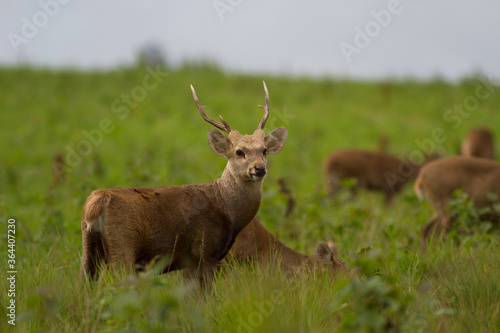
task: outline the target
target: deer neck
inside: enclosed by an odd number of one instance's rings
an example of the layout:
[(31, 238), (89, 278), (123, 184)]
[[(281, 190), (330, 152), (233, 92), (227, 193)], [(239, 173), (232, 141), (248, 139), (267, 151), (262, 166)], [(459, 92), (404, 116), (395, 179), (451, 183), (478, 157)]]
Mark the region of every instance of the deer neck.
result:
[(290, 248), (282, 243), (281, 250), (281, 267), (290, 270), (297, 271), (303, 267), (312, 267), (315, 265), (314, 258), (298, 252)]
[(263, 181), (256, 181), (244, 180), (235, 176), (226, 168), (220, 178), (215, 181), (217, 188), (218, 186), (219, 200), (224, 205), (224, 210), (227, 214), (238, 232), (242, 230), (255, 216), (259, 209), (262, 195)]

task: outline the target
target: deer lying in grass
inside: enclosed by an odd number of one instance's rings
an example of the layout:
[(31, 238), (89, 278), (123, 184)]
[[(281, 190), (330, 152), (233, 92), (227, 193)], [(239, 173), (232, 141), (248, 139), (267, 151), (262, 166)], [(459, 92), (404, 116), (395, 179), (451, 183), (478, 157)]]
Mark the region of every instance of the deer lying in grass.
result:
[[(356, 184), (350, 189), (354, 195), (358, 188), (380, 191), (385, 194), (385, 203), (388, 204), (392, 201), (394, 194), (401, 190), (408, 181), (415, 178), (422, 165), (415, 165), (411, 163), (400, 159), (388, 153), (362, 150), (343, 150), (332, 155), (325, 160), (324, 167), (324, 173), (327, 183), (327, 192), (329, 196), (333, 196), (339, 192), (342, 188), (341, 179), (352, 178), (356, 179)], [(434, 157), (426, 157), (425, 162)]]
[[(461, 188), (473, 201), (475, 207), (480, 208), (490, 205), (491, 203), (486, 196), (488, 192), (500, 194), (500, 163), (481, 158), (471, 157), (463, 157), (455, 156), (445, 158), (429, 163), (422, 168), (415, 183), (414, 190), (420, 200), (425, 196), (433, 207), (434, 215), (423, 229), (423, 233), (424, 239), (429, 239), (433, 233), (442, 237), (446, 235), (453, 223), (453, 218), (450, 213), (447, 206), (452, 199), (456, 190)], [(492, 217), (498, 220), (498, 216)]]
[(267, 88), (264, 82), (265, 98), (264, 115), (256, 131), (251, 135), (241, 135), (237, 130), (232, 130), (221, 116), (222, 124), (208, 117), (200, 103), (192, 86), (193, 97), (203, 119), (219, 129), (228, 133), (227, 137), (216, 129), (208, 130), (208, 139), (210, 146), (216, 155), (225, 156), (228, 162), (220, 178), (207, 183), (164, 187), (144, 188), (115, 188), (93, 191), (87, 199), (83, 207), (81, 224), (83, 237), (82, 272), (91, 279), (97, 278), (100, 262), (113, 269), (119, 266), (141, 268), (154, 259), (167, 260), (163, 272), (184, 269), (185, 277), (198, 278), (202, 286), (213, 277), (213, 271), (216, 263), (226, 255), (233, 244), (238, 234), (255, 216), (259, 208), (262, 194), (263, 180), (266, 174), (267, 154), (278, 154), (285, 144), (287, 133), (286, 128), (277, 128), (266, 136), (263, 129), (269, 115), (269, 97)]
[(341, 260), (337, 258), (337, 247), (334, 241), (324, 242), (319, 242), (316, 248), (314, 256), (309, 256), (295, 251), (288, 247), (262, 225), (262, 223), (255, 217), (238, 235), (233, 245), (227, 258), (233, 258), (237, 260), (253, 260), (258, 263), (277, 266), (279, 265), (282, 271), (291, 271), (296, 272), (303, 268), (322, 268), (331, 269), (335, 272), (346, 269), (345, 263)]
[(490, 159), (494, 159), (494, 151), (493, 134), (489, 129), (485, 128), (477, 128), (470, 131), (468, 135), (463, 141), (461, 147), (461, 155), (468, 157), (480, 157)]

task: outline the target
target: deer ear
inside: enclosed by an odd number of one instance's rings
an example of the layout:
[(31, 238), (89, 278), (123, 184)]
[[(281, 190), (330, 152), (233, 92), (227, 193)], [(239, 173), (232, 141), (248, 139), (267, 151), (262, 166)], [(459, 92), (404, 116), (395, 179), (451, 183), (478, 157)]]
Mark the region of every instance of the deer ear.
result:
[(326, 243), (331, 250), (334, 257), (337, 257), (338, 255), (338, 249), (336, 243), (333, 241), (331, 240)]
[(333, 261), (333, 253), (331, 249), (325, 242), (322, 241), (318, 243), (318, 244), (315, 251), (315, 257), (322, 263), (327, 263)]
[(326, 243), (322, 241), (319, 242), (315, 251), (315, 258), (320, 265), (324, 267), (332, 267), (336, 271), (342, 271), (347, 272), (347, 268), (345, 263), (341, 259), (337, 258), (337, 247), (334, 241), (330, 241)]
[(287, 136), (287, 129), (283, 127), (281, 127), (272, 131), (265, 137), (265, 141), (268, 152), (268, 154), (277, 154), (281, 151), (285, 144)]
[(216, 155), (221, 156), (225, 155), (227, 151), (228, 145), (228, 139), (226, 136), (216, 129), (210, 129), (208, 132), (208, 141), (211, 148)]

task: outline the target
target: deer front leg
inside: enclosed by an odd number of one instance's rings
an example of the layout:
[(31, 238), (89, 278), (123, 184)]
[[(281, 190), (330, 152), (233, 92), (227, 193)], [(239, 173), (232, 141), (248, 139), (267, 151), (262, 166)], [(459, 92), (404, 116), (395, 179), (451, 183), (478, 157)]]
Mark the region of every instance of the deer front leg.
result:
[(216, 266), (216, 261), (212, 260), (200, 260), (198, 264), (189, 264), (183, 271), (183, 277), (186, 282), (191, 282), (197, 280), (202, 290), (210, 290), (214, 278)]
[(215, 260), (214, 262), (205, 263), (205, 264), (202, 271), (200, 276), (199, 277), (199, 281), (201, 289), (210, 291), (212, 287), (212, 285), (214, 281), (216, 265), (216, 264)]

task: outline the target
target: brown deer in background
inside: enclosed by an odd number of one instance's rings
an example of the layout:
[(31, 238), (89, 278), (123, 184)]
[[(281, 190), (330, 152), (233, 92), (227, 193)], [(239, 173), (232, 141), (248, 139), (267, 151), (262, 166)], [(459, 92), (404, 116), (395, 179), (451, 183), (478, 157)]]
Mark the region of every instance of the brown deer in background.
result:
[(227, 137), (216, 129), (209, 130), (208, 139), (210, 146), (216, 155), (225, 156), (228, 162), (220, 178), (207, 183), (164, 187), (144, 188), (115, 188), (93, 191), (87, 199), (82, 209), (82, 273), (93, 279), (98, 277), (100, 265), (104, 264), (112, 269), (121, 266), (130, 269), (144, 267), (153, 260), (160, 259), (164, 262), (163, 272), (184, 269), (185, 277), (198, 278), (202, 286), (213, 277), (214, 267), (228, 252), (240, 231), (253, 219), (259, 208), (262, 194), (263, 180), (267, 172), (267, 154), (278, 154), (285, 144), (287, 133), (286, 128), (277, 128), (266, 136), (263, 130), (269, 115), (269, 96), (267, 88), (264, 82), (265, 98), (264, 115), (256, 131), (251, 135), (243, 135), (229, 127), (221, 116), (221, 124), (207, 116), (196, 95), (194, 88), (191, 86), (193, 97), (203, 119), (219, 129), (228, 133)]
[(492, 132), (486, 128), (475, 128), (469, 132), (468, 136), (463, 140), (461, 147), (461, 155), (468, 157), (478, 157), (490, 159), (494, 159), (494, 141)]
[[(399, 192), (408, 181), (414, 179), (417, 175), (422, 165), (417, 165), (401, 160), (390, 154), (382, 152), (359, 150), (343, 150), (332, 155), (325, 160), (323, 169), (327, 184), (327, 191), (328, 195), (333, 196), (342, 189), (341, 180), (348, 178), (353, 178), (357, 181), (351, 190), (354, 195), (359, 187), (371, 190), (380, 191), (385, 194), (385, 200), (386, 204), (390, 203), (395, 193)], [(435, 157), (426, 157), (424, 163)]]
[[(432, 206), (435, 214), (423, 229), (423, 233), (424, 239), (429, 239), (433, 233), (437, 236), (445, 236), (450, 229), (453, 223), (453, 218), (450, 213), (447, 206), (452, 199), (456, 190), (461, 188), (472, 199), (475, 206), (479, 208), (485, 207), (493, 204), (485, 197), (488, 192), (500, 194), (500, 163), (481, 158), (453, 156), (434, 161), (426, 165), (421, 169), (414, 186), (415, 192), (420, 200), (425, 196)], [(494, 214), (488, 218), (498, 219)]]
[(273, 234), (255, 217), (238, 235), (231, 249), (227, 259), (233, 258), (237, 260), (252, 260), (260, 264), (278, 266), (285, 272), (296, 272), (303, 268), (321, 268), (330, 269), (334, 272), (346, 269), (346, 265), (342, 260), (338, 259), (337, 247), (334, 241), (324, 242), (319, 242), (316, 248), (314, 256), (309, 256), (295, 251), (284, 244)]

